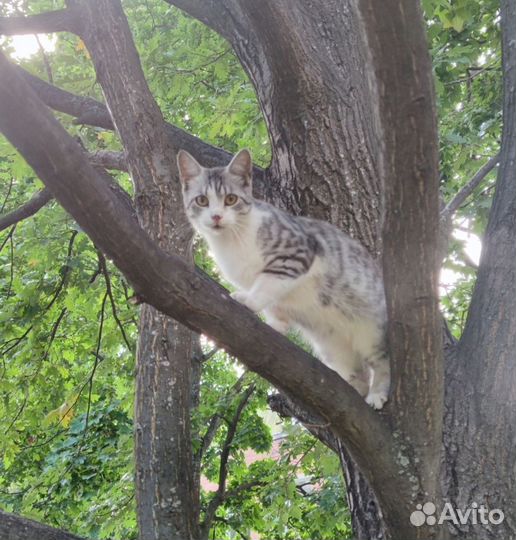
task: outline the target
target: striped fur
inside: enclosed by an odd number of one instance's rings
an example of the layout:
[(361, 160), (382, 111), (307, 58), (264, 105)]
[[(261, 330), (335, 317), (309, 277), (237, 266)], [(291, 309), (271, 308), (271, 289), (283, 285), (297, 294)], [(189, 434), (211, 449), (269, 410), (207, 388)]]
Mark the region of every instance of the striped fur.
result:
[[(205, 239), (222, 274), (237, 290), (232, 296), (255, 312), (263, 312), (269, 324), (284, 334), (290, 328), (299, 330), (322, 361), (356, 388), (374, 408), (381, 408), (387, 399), (390, 381), (390, 370), (384, 342), (386, 317), (384, 292), (380, 271), (365, 248), (329, 223), (309, 218), (292, 216), (264, 202), (253, 198), (251, 188), (251, 159), (247, 150), (238, 153), (226, 168), (203, 168), (184, 150), (177, 155), (186, 212), (193, 226)], [(224, 204), (230, 194), (239, 198), (233, 205)]]

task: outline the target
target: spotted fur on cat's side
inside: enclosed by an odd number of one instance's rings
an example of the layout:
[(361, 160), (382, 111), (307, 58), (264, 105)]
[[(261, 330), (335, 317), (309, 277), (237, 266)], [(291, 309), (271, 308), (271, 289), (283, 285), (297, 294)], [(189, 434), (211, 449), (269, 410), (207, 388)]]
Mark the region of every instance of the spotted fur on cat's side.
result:
[(263, 312), (268, 323), (283, 334), (290, 328), (298, 329), (312, 346), (315, 354), (327, 365), (347, 381), (376, 409), (381, 409), (388, 397), (390, 381), (389, 360), (385, 350), (386, 309), (383, 285), (380, 272), (374, 261), (363, 246), (329, 223), (314, 219), (293, 216), (252, 196), (252, 161), (248, 150), (241, 150), (226, 168), (204, 168), (189, 154), (182, 150), (178, 153), (178, 164), (186, 213), (191, 223), (207, 242), (215, 261), (223, 275), (238, 290), (231, 295), (254, 312)]

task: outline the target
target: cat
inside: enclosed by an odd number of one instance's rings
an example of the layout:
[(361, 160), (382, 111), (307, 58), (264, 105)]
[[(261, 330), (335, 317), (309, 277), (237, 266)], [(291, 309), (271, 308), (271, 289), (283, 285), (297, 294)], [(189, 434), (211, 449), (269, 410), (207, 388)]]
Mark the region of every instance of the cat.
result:
[(252, 161), (249, 151), (243, 150), (236, 154), (227, 167), (203, 168), (187, 151), (179, 150), (177, 160), (186, 214), (194, 228), (207, 242), (212, 255), (224, 278), (237, 289), (231, 296), (254, 312), (263, 312), (269, 325), (284, 334), (291, 328), (299, 330), (321, 361), (347, 381), (376, 409), (381, 409), (388, 398), (390, 382), (390, 366), (385, 347), (386, 308), (382, 277), (377, 265), (364, 247), (331, 224), (315, 219), (293, 216), (263, 201), (252, 198)]

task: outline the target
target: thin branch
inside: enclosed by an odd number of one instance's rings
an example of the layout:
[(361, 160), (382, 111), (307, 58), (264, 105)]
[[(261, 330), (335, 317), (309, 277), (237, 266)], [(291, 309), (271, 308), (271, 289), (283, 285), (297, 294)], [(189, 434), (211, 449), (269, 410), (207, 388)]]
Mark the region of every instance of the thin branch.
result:
[(0, 213), (3, 212), (8, 201), (11, 193), (14, 181), (14, 178), (11, 174), (9, 185), (6, 196), (5, 196), (4, 200), (0, 209)]
[(67, 283), (71, 267), (69, 263), (73, 250), (73, 246), (78, 232), (77, 230), (73, 230), (68, 243), (66, 258), (65, 264), (63, 266), (61, 272), (61, 279), (56, 289), (52, 298), (48, 304), (43, 311), (48, 311), (56, 301), (62, 291)]
[(248, 373), (246, 372), (241, 376), (217, 404), (217, 411), (210, 419), (205, 433), (201, 440), (201, 443), (196, 455), (196, 460), (200, 461), (208, 448), (209, 448), (218, 429), (223, 419), (221, 412), (226, 410), (234, 398), (241, 390)]
[(94, 272), (91, 276), (88, 281), (89, 284), (93, 284), (98, 276), (102, 274), (102, 268), (100, 260), (97, 257), (97, 266)]
[(50, 353), (50, 350), (55, 339), (58, 330), (61, 323), (67, 312), (67, 307), (62, 308), (62, 309), (52, 327), (52, 328), (47, 346), (43, 357), (43, 361), (47, 360)]
[[(75, 449), (74, 456), (54, 484), (50, 487), (44, 500), (49, 501), (55, 488), (60, 485), (62, 480), (75, 464), (77, 458), (83, 449), (86, 436), (89, 426), (89, 421), (91, 409), (91, 402), (94, 377), (99, 364), (104, 360), (100, 353), (105, 316), (105, 308), (108, 296), (106, 292), (103, 298), (101, 307), (99, 327), (96, 349), (94, 353), (94, 364), (91, 372), (87, 380), (79, 390), (77, 396), (74, 401), (63, 415), (59, 421), (60, 424), (66, 415), (74, 408), (80, 397), (85, 387), (88, 386), (87, 409), (86, 411), (84, 427), (81, 434), (81, 438)], [(41, 486), (41, 482), (30, 488), (30, 489)]]
[(487, 71), (500, 71), (500, 67), (492, 67), (495, 63), (499, 61), (499, 59), (495, 60), (497, 61), (491, 63), (491, 65), (483, 67), (470, 67), (466, 69), (469, 74), (465, 77), (450, 81), (444, 83), (445, 86), (453, 85), (462, 83), (466, 82), (467, 84), (471, 83), (474, 79)]
[(25, 407), (28, 402), (29, 396), (29, 387), (27, 387), (25, 392), (23, 401), (17, 412), (12, 420), (7, 427), (4, 432), (4, 435), (8, 433), (17, 421), (21, 415)]
[(171, 67), (167, 64), (160, 66), (159, 65), (156, 67), (161, 67), (166, 69), (172, 73), (185, 75), (188, 74), (193, 74), (211, 65), (219, 60), (231, 52), (233, 50), (229, 47), (220, 52), (216, 54), (208, 59), (204, 62), (193, 67), (188, 69)]
[(244, 392), (231, 421), (230, 421), (220, 457), (219, 473), (218, 488), (213, 497), (210, 501), (205, 512), (205, 517), (201, 526), (205, 531), (209, 530), (216, 512), (220, 505), (224, 502), (226, 495), (226, 484), (228, 472), (228, 462), (233, 441), (236, 434), (238, 424), (242, 414), (251, 396), (255, 390), (256, 386), (252, 383)]
[[(76, 235), (79, 233), (75, 229), (72, 233), (68, 243), (66, 264), (62, 268), (61, 278), (57, 287), (55, 290), (53, 295), (48, 304), (44, 308), (42, 313), (47, 313), (57, 300), (60, 294), (67, 283), (68, 278), (71, 267), (68, 263), (71, 256)], [(24, 333), (17, 337), (9, 340), (3, 344), (5, 348), (0, 351), (0, 355), (5, 355), (18, 346), (28, 335), (34, 327), (34, 323), (26, 329)], [(10, 344), (11, 346), (5, 347)]]
[[(107, 291), (102, 300), (101, 308), (99, 326), (96, 349), (94, 356), (94, 364), (88, 380), (88, 391), (87, 408), (84, 427), (82, 435), (82, 440), (83, 442), (88, 429), (91, 406), (91, 401), (93, 386), (93, 380), (99, 364), (102, 359), (100, 353), (105, 317), (105, 308), (108, 297), (108, 293)], [(79, 448), (78, 453), (81, 452)], [(82, 441), (80, 446), (82, 447)]]
[(455, 212), (482, 182), (485, 178), (495, 167), (498, 164), (500, 157), (498, 153), (497, 155), (493, 157), (479, 169), (468, 183), (464, 186), (461, 189), (440, 213), (440, 218), (441, 222), (446, 223), (450, 220)]
[(13, 236), (16, 228), (16, 224), (14, 224), (2, 242), (0, 246), (0, 252), (1, 252), (7, 243)]
[(4, 356), (5, 355), (18, 346), (27, 336), (33, 328), (33, 325), (30, 325), (21, 335), (15, 338), (13, 338), (3, 343), (4, 346), (11, 344), (10, 346), (5, 348), (5, 349), (0, 350), (0, 354)]
[(109, 298), (112, 309), (112, 313), (118, 327), (122, 335), (124, 341), (129, 351), (133, 353), (133, 347), (129, 341), (125, 332), (123, 325), (118, 316), (116, 305), (113, 294), (112, 289), (111, 281), (105, 257), (103, 255), (98, 249), (97, 251), (99, 265), (104, 276), (105, 281), (106, 285), (106, 292)]
[(258, 480), (253, 480), (248, 482), (243, 483), (232, 489), (225, 492), (224, 497), (224, 501), (234, 498), (241, 494), (242, 492), (246, 492), (256, 487), (262, 487), (266, 485), (266, 482)]
[(49, 84), (53, 84), (53, 74), (51, 65), (47, 54), (42, 44), (38, 34), (35, 34), (34, 36), (38, 45), (39, 51), (42, 58), (43, 64), (44, 64)]
[(215, 354), (221, 350), (220, 347), (215, 346), (214, 348), (206, 353), (201, 355), (200, 360), (202, 363), (206, 362), (212, 358)]
[(217, 521), (225, 524), (235, 531), (240, 537), (243, 540), (249, 540), (249, 537), (245, 535), (237, 528), (236, 528), (234, 524), (230, 523), (230, 521), (224, 518), (219, 516), (215, 516), (214, 521)]
[(49, 202), (53, 197), (49, 189), (45, 188), (32, 196), (27, 202), (17, 209), (2, 216), (0, 216), (0, 232), (11, 226), (35, 214)]
[(5, 294), (5, 298), (7, 299), (10, 297), (14, 280), (14, 244), (13, 237), (11, 234), (9, 237), (10, 249), (9, 248), (10, 269), (10, 277), (8, 286), (7, 291)]

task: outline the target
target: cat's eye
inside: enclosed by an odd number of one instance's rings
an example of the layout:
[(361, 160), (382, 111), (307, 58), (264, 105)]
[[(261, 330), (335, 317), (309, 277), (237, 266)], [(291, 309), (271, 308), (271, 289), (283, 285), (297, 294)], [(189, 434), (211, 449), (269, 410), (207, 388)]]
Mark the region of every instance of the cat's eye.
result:
[(238, 200), (238, 196), (234, 194), (227, 194), (225, 198), (225, 204), (226, 206), (230, 206), (234, 205), (237, 201)]
[(200, 195), (196, 197), (195, 200), (198, 205), (202, 207), (206, 207), (209, 205), (209, 201), (207, 197), (204, 195)]

